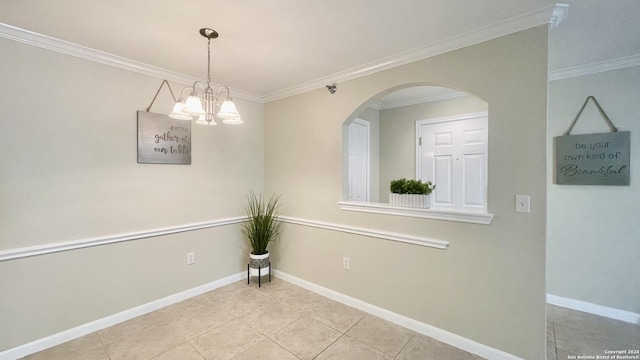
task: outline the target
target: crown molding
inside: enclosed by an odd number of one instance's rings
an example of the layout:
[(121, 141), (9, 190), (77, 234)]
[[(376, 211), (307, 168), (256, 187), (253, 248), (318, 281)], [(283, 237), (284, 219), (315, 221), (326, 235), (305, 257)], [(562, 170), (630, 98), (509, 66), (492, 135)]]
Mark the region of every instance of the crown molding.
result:
[[(74, 43), (20, 28), (0, 22), (0, 37), (64, 54), (133, 72), (159, 78), (186, 85), (191, 85), (197, 81), (205, 81), (200, 79), (148, 64), (123, 57)], [(246, 91), (235, 89), (231, 89), (234, 97), (259, 103), (263, 103), (263, 97), (251, 93)], [(211, 83), (215, 87), (220, 86), (220, 84)]]
[[(556, 4), (511, 18), (496, 24), (430, 44), (376, 61), (352, 68), (263, 96), (257, 95), (243, 90), (232, 88), (234, 97), (258, 103), (264, 103), (322, 88), (328, 83), (343, 82), (444, 53), (493, 39), (543, 24), (549, 24), (550, 28), (556, 27), (566, 18), (569, 6), (565, 4)], [(114, 67), (187, 85), (203, 80), (176, 72), (70, 42), (20, 28), (0, 22), (0, 37)], [(640, 54), (628, 57), (556, 70), (548, 72), (550, 81), (632, 67), (640, 65)]]
[(550, 71), (549, 70), (548, 81), (554, 81), (599, 73), (608, 71), (617, 70), (639, 66), (640, 66), (640, 54), (614, 59), (576, 66)]
[(396, 108), (433, 102), (458, 98), (468, 96), (468, 94), (456, 91), (443, 94), (437, 94), (419, 99), (415, 99), (386, 104), (381, 104), (379, 110), (384, 110)]
[(265, 95), (264, 100), (268, 102), (277, 100), (322, 88), (327, 84), (339, 83), (354, 79), (434, 56), (480, 43), (541, 25), (548, 24), (552, 27), (559, 25), (567, 13), (568, 5), (562, 4), (556, 4), (523, 14), (477, 30), (471, 31), (388, 57), (349, 69), (282, 90)]
[(553, 8), (553, 9), (550, 20), (549, 21), (550, 29), (552, 29), (559, 25), (561, 23), (566, 19), (568, 13), (569, 5), (567, 4), (557, 3)]

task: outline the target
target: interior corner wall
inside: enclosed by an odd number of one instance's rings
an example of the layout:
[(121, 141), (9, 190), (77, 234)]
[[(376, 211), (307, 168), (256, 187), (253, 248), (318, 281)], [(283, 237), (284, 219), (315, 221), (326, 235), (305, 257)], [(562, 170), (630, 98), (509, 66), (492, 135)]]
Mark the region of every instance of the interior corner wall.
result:
[[(265, 104), (265, 190), (281, 194), (288, 216), (334, 224), (447, 240), (451, 244), (444, 250), (288, 223), (280, 241), (275, 266), (281, 271), (474, 341), (526, 359), (544, 359), (546, 351), (545, 276), (547, 62), (548, 28), (541, 26), (338, 84), (338, 91), (332, 95), (323, 88)], [(342, 125), (361, 105), (382, 92), (407, 84), (447, 86), (472, 93), (489, 103), (489, 121), (488, 210), (495, 215), (491, 225), (484, 225), (344, 211), (337, 206), (342, 194)], [(531, 195), (531, 214), (514, 213), (514, 198), (517, 193)], [(350, 257), (351, 270), (342, 270), (342, 256)]]
[[(264, 180), (264, 146), (263, 105), (236, 98), (236, 104), (246, 123), (240, 126), (202, 127), (192, 124), (192, 165), (137, 164), (137, 112), (148, 106), (162, 80), (9, 40), (0, 38), (0, 132), (3, 146), (0, 157), (0, 254), (31, 247), (46, 248), (56, 243), (74, 242), (177, 227), (243, 215), (244, 196), (250, 190), (262, 191)], [(0, 352), (242, 271), (247, 264), (238, 225), (229, 225), (42, 255), (0, 261)], [(169, 113), (173, 101), (167, 89), (163, 88), (151, 111), (158, 113)], [(186, 252), (195, 252), (196, 264), (186, 266)], [(185, 85), (172, 83), (175, 93)]]
[[(640, 278), (638, 270), (639, 239), (640, 199), (640, 123), (637, 118), (640, 113), (640, 66), (550, 82), (549, 90), (548, 185), (548, 205), (547, 292), (552, 295), (640, 314)], [(619, 131), (631, 131), (630, 186), (596, 186), (556, 185), (553, 180), (554, 172), (553, 137), (564, 134), (588, 95), (593, 95), (597, 100)], [(580, 134), (610, 132), (594, 104), (590, 103), (585, 109), (571, 134)]]

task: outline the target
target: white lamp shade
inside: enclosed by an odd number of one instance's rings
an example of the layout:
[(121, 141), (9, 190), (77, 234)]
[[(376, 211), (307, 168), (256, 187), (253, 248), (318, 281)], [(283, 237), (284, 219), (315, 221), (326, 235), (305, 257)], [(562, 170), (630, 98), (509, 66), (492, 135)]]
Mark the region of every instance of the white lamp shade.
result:
[(182, 120), (192, 120), (192, 116), (183, 112), (182, 110), (185, 106), (185, 104), (181, 101), (177, 101), (174, 106), (172, 112), (168, 115), (172, 118)]
[(211, 122), (207, 122), (206, 119), (206, 114), (205, 116), (204, 114), (199, 116), (195, 123), (201, 125), (217, 125), (217, 124), (213, 118), (213, 116)]
[(196, 116), (200, 115), (205, 114), (205, 111), (203, 107), (199, 97), (193, 93), (187, 98), (185, 105), (185, 106), (182, 111), (188, 114), (194, 115)]
[(226, 100), (221, 104), (220, 109), (220, 110), (217, 115), (217, 116), (223, 119), (240, 119), (240, 116), (234, 104), (231, 100)]

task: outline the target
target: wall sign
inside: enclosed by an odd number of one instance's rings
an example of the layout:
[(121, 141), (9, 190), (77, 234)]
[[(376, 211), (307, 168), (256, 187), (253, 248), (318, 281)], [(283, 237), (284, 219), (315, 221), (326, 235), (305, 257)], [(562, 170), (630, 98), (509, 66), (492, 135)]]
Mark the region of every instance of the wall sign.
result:
[(556, 159), (556, 183), (563, 185), (630, 185), (630, 132), (614, 132), (583, 135), (575, 135), (555, 137)]
[(160, 164), (191, 164), (191, 121), (177, 120), (165, 115), (142, 111), (137, 111), (138, 131), (138, 154), (137, 163)]
[[(568, 129), (563, 136), (554, 137), (555, 155), (555, 174), (556, 184), (565, 185), (630, 185), (630, 132), (619, 132), (609, 119), (593, 96), (589, 96)], [(612, 132), (581, 135), (569, 135), (571, 131), (589, 100), (593, 100), (601, 114)]]

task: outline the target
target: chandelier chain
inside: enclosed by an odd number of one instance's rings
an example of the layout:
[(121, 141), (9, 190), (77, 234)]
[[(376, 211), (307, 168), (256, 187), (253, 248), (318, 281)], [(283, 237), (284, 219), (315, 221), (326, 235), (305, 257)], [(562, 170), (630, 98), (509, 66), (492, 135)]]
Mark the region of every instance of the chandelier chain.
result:
[(210, 59), (211, 55), (210, 46), (211, 40), (212, 39), (208, 38), (208, 63), (207, 76), (208, 74), (207, 80), (207, 84), (209, 87), (210, 79), (210, 65), (211, 61)]

